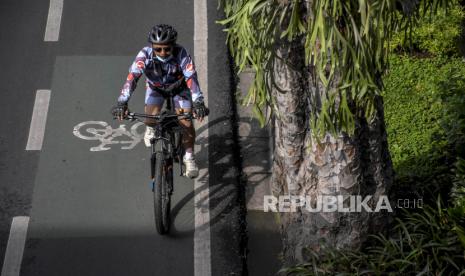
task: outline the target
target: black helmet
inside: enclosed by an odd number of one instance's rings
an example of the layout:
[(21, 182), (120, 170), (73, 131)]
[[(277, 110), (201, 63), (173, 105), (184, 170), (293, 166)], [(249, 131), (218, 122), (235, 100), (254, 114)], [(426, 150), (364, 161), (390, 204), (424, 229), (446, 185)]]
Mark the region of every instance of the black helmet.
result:
[(161, 24), (154, 26), (149, 33), (148, 38), (148, 43), (164, 44), (168, 44), (173, 43), (176, 41), (177, 37), (177, 32), (172, 26), (164, 24)]

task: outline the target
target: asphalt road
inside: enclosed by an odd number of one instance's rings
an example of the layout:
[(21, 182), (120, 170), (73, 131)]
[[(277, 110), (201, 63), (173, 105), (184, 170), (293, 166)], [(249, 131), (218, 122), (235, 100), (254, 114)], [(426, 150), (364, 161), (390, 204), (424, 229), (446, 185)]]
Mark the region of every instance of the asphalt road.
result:
[[(143, 126), (133, 128), (133, 133), (109, 140), (120, 142), (104, 146), (102, 139), (86, 140), (76, 136), (73, 130), (80, 125), (79, 133), (92, 136), (92, 132), (104, 133), (118, 128), (130, 131), (134, 123), (119, 123), (111, 120), (109, 111), (115, 102), (133, 58), (146, 43), (146, 35), (151, 26), (161, 22), (174, 25), (179, 33), (178, 41), (194, 55), (194, 0), (176, 0), (164, 1), (142, 0), (134, 2), (124, 0), (80, 1), (64, 0), (59, 40), (55, 42), (44, 42), (44, 35), (50, 1), (0, 0), (0, 63), (3, 69), (0, 78), (2, 85), (0, 106), (4, 117), (0, 124), (0, 262), (3, 262), (12, 218), (16, 216), (30, 216), (30, 220), (21, 268), (21, 275), (194, 275), (194, 220), (194, 181), (177, 176), (172, 205), (173, 226), (171, 235), (162, 237), (156, 234), (153, 221), (152, 193), (149, 184), (148, 151), (139, 140), (144, 130)], [(208, 3), (209, 38), (208, 43), (209, 91), (214, 91), (215, 97), (210, 96), (209, 106), (211, 110), (209, 131), (208, 174), (202, 178), (209, 179), (211, 222), (203, 227), (211, 227), (211, 275), (238, 275), (243, 273), (243, 250), (241, 212), (242, 198), (237, 184), (238, 174), (236, 167), (234, 136), (231, 126), (233, 115), (229, 61), (220, 27), (213, 24), (219, 15), (216, 0)], [(25, 151), (36, 93), (40, 89), (49, 89), (51, 93), (43, 145), (40, 151)], [(136, 111), (143, 111), (144, 84), (142, 79), (129, 106)], [(203, 149), (202, 140), (196, 145)], [(132, 143), (134, 148), (123, 149)]]

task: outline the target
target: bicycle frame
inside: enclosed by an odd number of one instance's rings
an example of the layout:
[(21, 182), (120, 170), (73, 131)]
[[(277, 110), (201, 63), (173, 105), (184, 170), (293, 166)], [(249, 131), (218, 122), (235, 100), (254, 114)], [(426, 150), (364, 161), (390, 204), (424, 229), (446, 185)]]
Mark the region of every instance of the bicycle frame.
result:
[[(167, 108), (168, 110), (159, 115), (150, 115), (138, 113), (129, 113), (126, 119), (143, 121), (139, 118), (151, 119), (156, 121), (154, 137), (151, 140), (151, 177), (154, 178), (155, 170), (154, 172), (155, 157), (157, 152), (161, 152), (167, 158), (171, 158), (175, 159), (177, 157), (179, 160), (180, 176), (183, 176), (182, 160), (183, 150), (181, 143), (182, 132), (184, 131), (184, 127), (179, 124), (179, 120), (184, 119), (192, 120), (193, 118), (192, 114), (186, 113), (176, 114), (174, 108), (174, 101), (172, 95), (167, 103)], [(175, 137), (179, 132), (179, 141), (176, 141)]]

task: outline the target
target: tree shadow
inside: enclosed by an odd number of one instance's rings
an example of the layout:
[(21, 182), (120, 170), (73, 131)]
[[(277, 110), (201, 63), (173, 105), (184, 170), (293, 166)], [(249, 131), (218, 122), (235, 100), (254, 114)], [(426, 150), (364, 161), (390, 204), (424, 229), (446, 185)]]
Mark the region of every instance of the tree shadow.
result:
[[(237, 162), (234, 156), (234, 141), (232, 135), (226, 136), (213, 133), (206, 138), (201, 136), (203, 132), (207, 130), (207, 126), (202, 126), (196, 130), (198, 139), (196, 141), (196, 145), (199, 149), (195, 156), (208, 157), (208, 163), (204, 162), (199, 162), (199, 167), (201, 174), (197, 177), (197, 181), (203, 184), (185, 196), (171, 209), (172, 223), (170, 236), (175, 237), (180, 237), (192, 235), (194, 231), (201, 231), (208, 227), (212, 227), (217, 223), (227, 217), (235, 210), (240, 207), (241, 194), (239, 180), (239, 174)], [(209, 188), (208, 196), (202, 197), (195, 203), (199, 208), (208, 205), (210, 210), (210, 219), (206, 223), (197, 226), (197, 228), (184, 231), (177, 229), (173, 223), (183, 207), (201, 193)], [(209, 122), (208, 125), (209, 134), (213, 128), (223, 128), (225, 123), (229, 122), (231, 118), (224, 116)]]

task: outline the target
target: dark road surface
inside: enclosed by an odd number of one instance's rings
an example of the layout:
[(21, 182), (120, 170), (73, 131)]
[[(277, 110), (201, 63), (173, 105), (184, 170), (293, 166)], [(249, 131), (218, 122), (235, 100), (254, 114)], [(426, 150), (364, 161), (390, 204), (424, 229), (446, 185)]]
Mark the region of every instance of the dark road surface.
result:
[[(80, 134), (87, 135), (96, 130), (103, 134), (118, 128), (129, 131), (136, 123), (112, 121), (109, 110), (115, 103), (131, 62), (140, 49), (146, 45), (146, 35), (151, 26), (160, 23), (173, 24), (178, 31), (178, 43), (184, 46), (194, 57), (194, 1), (171, 0), (167, 1), (140, 0), (135, 2), (123, 0), (81, 1), (64, 0), (59, 39), (55, 42), (44, 42), (44, 36), (50, 1), (1, 0), (0, 5), (0, 63), (3, 69), (0, 78), (2, 84), (0, 108), (4, 116), (0, 126), (0, 264), (4, 259), (12, 217), (29, 215), (30, 219), (20, 275), (202, 275), (195, 272), (194, 247), (195, 218), (194, 207), (194, 181), (180, 176), (175, 171), (176, 183), (172, 205), (173, 227), (170, 236), (158, 236), (154, 227), (152, 194), (149, 184), (148, 150), (140, 140), (145, 127), (134, 127), (134, 133), (109, 140), (118, 144), (101, 145), (102, 140), (85, 140), (75, 135), (73, 129), (81, 123)], [(208, 43), (209, 91), (214, 91), (216, 99), (210, 96), (209, 161), (210, 200), (211, 228), (211, 275), (238, 275), (242, 265), (238, 220), (240, 212), (236, 183), (237, 173), (234, 164), (231, 128), (230, 73), (228, 57), (220, 27), (214, 24), (218, 14), (216, 0), (208, 3), (209, 38)], [(50, 90), (51, 94), (42, 149), (35, 151), (25, 151), (36, 93), (40, 89)], [(129, 106), (134, 111), (142, 111), (145, 84), (142, 78)], [(121, 149), (130, 145), (131, 140), (134, 144), (133, 149)]]

